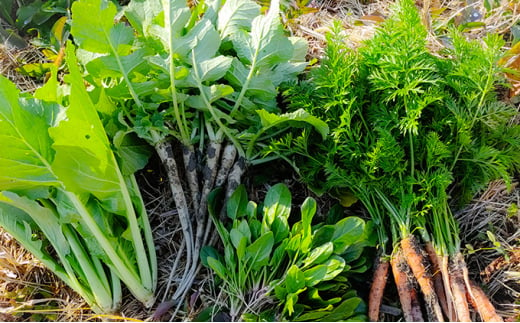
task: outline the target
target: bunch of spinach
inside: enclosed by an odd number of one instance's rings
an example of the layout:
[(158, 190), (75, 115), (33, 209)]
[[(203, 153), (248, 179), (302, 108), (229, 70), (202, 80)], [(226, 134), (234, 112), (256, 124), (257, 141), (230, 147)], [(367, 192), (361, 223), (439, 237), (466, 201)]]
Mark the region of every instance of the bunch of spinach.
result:
[[(301, 39), (287, 37), (279, 20), (278, 2), (274, 1), (267, 14), (261, 14), (259, 5), (252, 1), (205, 1), (190, 9), (184, 0), (163, 1), (157, 0), (134, 0), (121, 12), (108, 0), (78, 0), (72, 6), (71, 34), (78, 47), (78, 57), (85, 69), (84, 78), (92, 87), (92, 95), (99, 98), (117, 119), (154, 147), (166, 170), (184, 238), (181, 246), (186, 252), (185, 268), (173, 298), (183, 298), (196, 275), (200, 248), (207, 243), (210, 231), (207, 213), (207, 196), (215, 186), (227, 186), (229, 195), (238, 185), (246, 164), (259, 164), (277, 157), (263, 154), (269, 139), (296, 125), (312, 125), (324, 136), (328, 129), (325, 123), (301, 110), (286, 114), (280, 114), (276, 104), (277, 88), (283, 81), (293, 80), (305, 67), (306, 42)], [(171, 273), (177, 273), (176, 261)]]
[[(291, 214), (292, 198), (289, 189), (283, 184), (276, 184), (269, 189), (263, 203), (259, 206), (253, 201), (248, 202), (245, 187), (241, 186), (233, 193), (223, 209), (231, 223), (227, 225), (219, 219), (222, 190), (217, 189), (210, 195), (209, 210), (224, 247), (223, 255), (212, 247), (204, 247), (201, 254), (202, 263), (213, 270), (221, 281), (222, 291), (227, 297), (228, 308), (219, 310), (227, 310), (231, 320), (244, 319), (255, 321), (268, 318), (274, 320), (287, 319), (301, 321), (339, 321), (348, 319), (363, 322), (366, 309), (363, 301), (356, 294), (349, 283), (349, 276), (356, 273), (361, 273), (368, 269), (367, 259), (363, 254), (364, 248), (374, 243), (371, 237), (372, 227), (357, 217), (347, 217), (334, 224), (312, 226), (312, 220), (317, 208), (316, 201), (308, 197), (301, 206), (301, 218), (291, 226), (289, 219)], [(279, 305), (272, 311), (276, 299)], [(220, 309), (209, 309), (216, 312)]]
[[(467, 40), (456, 30), (450, 34), (451, 45), (435, 56), (427, 48), (427, 34), (412, 1), (399, 1), (394, 15), (382, 24), (375, 36), (357, 51), (349, 49), (341, 39), (339, 26), (329, 37), (326, 59), (313, 71), (309, 80), (289, 89), (287, 95), (291, 106), (301, 108), (327, 122), (332, 131), (326, 141), (317, 140), (309, 131), (295, 138), (289, 136), (272, 144), (273, 151), (291, 151), (300, 154), (294, 161), (304, 180), (319, 191), (345, 195), (352, 194), (363, 203), (377, 226), (383, 266), (390, 259), (395, 277), (406, 277), (399, 282), (401, 300), (406, 320), (420, 320), (414, 307), (413, 292), (406, 289), (407, 275), (399, 275), (408, 269), (415, 275), (423, 293), (430, 319), (442, 320), (444, 315), (451, 320), (469, 320), (468, 301), (476, 305), (483, 318), (501, 319), (495, 314), (479, 307), (475, 297), (480, 292), (469, 281), (460, 248), (457, 224), (452, 214), (454, 208), (460, 207), (491, 180), (501, 178), (509, 183), (511, 174), (520, 166), (520, 127), (510, 121), (519, 111), (497, 99), (496, 85), (501, 81), (500, 70), (496, 63), (501, 55), (502, 41), (496, 35), (488, 35), (482, 43)], [(419, 239), (423, 242), (432, 262), (433, 272), (423, 265)], [(372, 320), (377, 320), (379, 303), (375, 302)], [(372, 291), (382, 297), (382, 285)], [(387, 249), (390, 240), (393, 249)]]
[(94, 104), (86, 90), (74, 56), (74, 48), (70, 43), (67, 57), (70, 74), (66, 76), (68, 84), (60, 87), (56, 78), (56, 69), (52, 79), (32, 96), (20, 94), (16, 87), (5, 78), (0, 76), (0, 137), (3, 143), (0, 148), (0, 166), (3, 171), (0, 175), (0, 225), (60, 278), (80, 294), (97, 313), (111, 313), (117, 310), (122, 299), (121, 280), (137, 299), (149, 306), (153, 304), (157, 273), (154, 243), (144, 204), (133, 174), (147, 161), (147, 156), (135, 151), (123, 133), (119, 143), (114, 142), (116, 153), (112, 149), (112, 143), (106, 133), (98, 113), (99, 104)]

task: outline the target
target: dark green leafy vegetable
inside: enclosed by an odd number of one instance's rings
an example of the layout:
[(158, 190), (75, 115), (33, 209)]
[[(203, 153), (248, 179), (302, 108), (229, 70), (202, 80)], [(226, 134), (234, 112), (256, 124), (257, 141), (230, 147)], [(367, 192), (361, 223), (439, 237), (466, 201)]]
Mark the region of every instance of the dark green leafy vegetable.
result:
[[(247, 165), (262, 163), (284, 156), (266, 156), (265, 149), (268, 141), (293, 127), (316, 127), (324, 137), (328, 129), (325, 123), (303, 111), (281, 114), (276, 104), (277, 87), (284, 82), (293, 80), (305, 68), (306, 42), (302, 39), (286, 36), (279, 18), (279, 4), (275, 0), (267, 14), (261, 14), (259, 5), (252, 1), (208, 1), (189, 8), (185, 1), (133, 0), (120, 13), (111, 2), (103, 0), (78, 0), (72, 6), (71, 33), (78, 47), (78, 57), (85, 70), (84, 77), (92, 87), (92, 91), (117, 108), (112, 111), (128, 128), (155, 148), (166, 169), (185, 241), (186, 267), (173, 298), (184, 298), (196, 274), (200, 249), (208, 240), (207, 196), (215, 186), (227, 187), (228, 195), (238, 186)], [(175, 156), (177, 149), (182, 152), (182, 159)]]
[[(351, 288), (348, 277), (355, 272), (364, 272), (368, 267), (362, 265), (366, 260), (360, 251), (356, 256), (347, 257), (348, 249), (355, 248), (363, 249), (372, 243), (370, 227), (361, 218), (351, 217), (346, 218), (332, 228), (337, 227), (334, 235), (330, 235), (328, 240), (319, 246), (314, 246), (317, 237), (324, 227), (314, 229), (311, 225), (312, 219), (316, 211), (316, 201), (308, 197), (301, 206), (301, 220), (289, 226), (292, 199), (288, 188), (281, 183), (270, 188), (260, 208), (252, 201), (247, 202), (247, 193), (242, 185), (232, 194), (225, 207), (227, 217), (233, 221), (228, 227), (219, 218), (218, 202), (222, 194), (221, 190), (213, 191), (210, 196), (209, 210), (224, 246), (224, 256), (213, 247), (206, 246), (202, 249), (201, 256), (202, 264), (210, 268), (221, 280), (222, 286), (229, 296), (227, 300), (229, 314), (232, 319), (259, 320), (262, 315), (257, 317), (253, 313), (263, 313), (275, 297), (280, 302), (280, 306), (275, 312), (277, 317), (295, 321), (312, 320), (319, 318), (336, 320), (340, 321), (353, 318), (364, 319), (364, 304)], [(339, 250), (334, 250), (334, 244), (338, 241), (343, 247)]]

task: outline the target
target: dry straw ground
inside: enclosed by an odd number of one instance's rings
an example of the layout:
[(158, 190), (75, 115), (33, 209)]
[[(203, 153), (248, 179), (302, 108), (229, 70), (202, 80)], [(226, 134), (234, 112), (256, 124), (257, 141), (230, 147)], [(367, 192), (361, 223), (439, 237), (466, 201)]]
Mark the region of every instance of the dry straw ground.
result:
[[(502, 182), (493, 182), (485, 192), (476, 197), (470, 206), (458, 214), (464, 241), (467, 245), (468, 261), (471, 275), (482, 284), (504, 317), (517, 322), (520, 315), (520, 185), (515, 184), (509, 192)], [(0, 230), (0, 321), (97, 321), (101, 320), (128, 321), (154, 320), (155, 309), (145, 309), (129, 296), (125, 298), (118, 316), (98, 316), (93, 314), (82, 300), (48, 271), (4, 231)], [(321, 1), (313, 0), (308, 5), (313, 12), (295, 17), (285, 16), (284, 21), (293, 35), (305, 37), (309, 42), (309, 59), (319, 61), (325, 45), (325, 36), (334, 19), (341, 20), (345, 30), (345, 41), (354, 48), (372, 35), (380, 22), (388, 15), (391, 1), (329, 0)], [(450, 25), (476, 22), (475, 27), (467, 30), (467, 37), (481, 38), (485, 33), (494, 32), (502, 34), (510, 47), (513, 36), (512, 28), (520, 22), (520, 1), (497, 1), (493, 10), (486, 11), (484, 1), (425, 0), (417, 2), (425, 22), (430, 28), (430, 45), (433, 52), (443, 47), (442, 39), (438, 37), (438, 31)], [(156, 304), (168, 304), (173, 284), (180, 273), (170, 271), (176, 261), (183, 262), (176, 257), (180, 244), (179, 224), (175, 223), (167, 189), (159, 165), (153, 162), (138, 176), (153, 226), (159, 264), (159, 281)], [(9, 49), (0, 44), (0, 73), (7, 76), (17, 84), (21, 90), (30, 92), (41, 85), (37, 80), (18, 73), (15, 69), (26, 63), (40, 62), (45, 59), (39, 49), (31, 46), (22, 50)], [(219, 301), (219, 293), (211, 288), (211, 275), (202, 271), (187, 306), (182, 306), (176, 316), (166, 312), (160, 320), (192, 320), (204, 304)], [(286, 177), (272, 180), (285, 180), (295, 195), (303, 197), (310, 193), (288, 174)], [(258, 200), (266, 190), (265, 186), (253, 185), (254, 180), (245, 180), (250, 183), (251, 198)], [(320, 199), (325, 204), (332, 202)], [(288, 1), (294, 5), (297, 1)]]

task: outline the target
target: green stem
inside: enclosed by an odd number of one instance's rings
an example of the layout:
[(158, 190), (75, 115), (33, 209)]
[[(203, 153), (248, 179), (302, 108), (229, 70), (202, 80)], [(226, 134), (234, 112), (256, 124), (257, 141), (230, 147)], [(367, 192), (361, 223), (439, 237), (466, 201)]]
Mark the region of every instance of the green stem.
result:
[(228, 128), (222, 123), (220, 119), (216, 114), (213, 107), (209, 101), (204, 90), (203, 86), (201, 82), (199, 73), (195, 59), (195, 55), (192, 49), (192, 61), (194, 73), (195, 74), (194, 78), (196, 79), (198, 88), (199, 88), (201, 97), (202, 98), (214, 121), (219, 126), (219, 130), (221, 130), (235, 146), (240, 156), (244, 156), (244, 152), (242, 146), (238, 141), (235, 136), (230, 133)]
[[(170, 1), (166, 1), (168, 9), (164, 11), (164, 21), (165, 27), (168, 26), (169, 39), (168, 43), (169, 59), (168, 57), (169, 72), (169, 76), (171, 84), (170, 89), (172, 98), (174, 114), (180, 134), (181, 138), (181, 143), (186, 145), (189, 141), (189, 136), (186, 124), (185, 123), (185, 115), (183, 110), (181, 114), (177, 94), (175, 76), (174, 51), (174, 44), (175, 40), (171, 28), (171, 8), (172, 3)], [(163, 0), (163, 5), (165, 3)]]
[[(131, 199), (127, 184), (118, 166), (116, 170), (120, 185), (124, 203), (126, 207), (126, 217), (128, 221), (134, 247), (135, 251), (135, 256), (139, 271), (140, 280), (145, 289), (153, 293), (155, 289), (154, 279), (150, 270), (150, 265), (148, 259), (148, 254), (144, 247), (143, 238), (141, 234), (141, 230), (137, 220), (137, 217), (134, 206)], [(117, 164), (117, 162), (114, 158), (113, 162)], [(147, 218), (143, 222), (149, 222)], [(149, 240), (154, 238), (148, 237)], [(155, 256), (151, 258), (155, 258)]]
[(154, 240), (152, 231), (146, 208), (143, 202), (143, 199), (136, 180), (135, 176), (131, 174), (130, 178), (131, 186), (138, 202), (137, 209), (140, 219), (144, 236), (148, 251), (148, 258), (150, 261), (152, 284), (154, 290), (157, 284), (158, 270), (157, 259)]
[(240, 106), (245, 95), (245, 94), (249, 88), (249, 85), (252, 79), (256, 69), (256, 65), (257, 59), (259, 52), (259, 46), (258, 46), (255, 52), (251, 66), (250, 70), (239, 95), (230, 113), (230, 116), (233, 116), (236, 112)]
[(93, 260), (83, 248), (78, 240), (78, 235), (67, 226), (63, 226), (63, 232), (71, 247), (71, 249), (83, 272), (87, 281), (88, 286), (94, 291), (95, 304), (100, 307), (105, 312), (111, 313), (116, 309), (112, 308), (114, 301), (113, 300), (107, 278), (103, 269), (96, 266), (89, 260)]
[(145, 304), (151, 304), (153, 301), (153, 293), (149, 290), (143, 287), (139, 276), (133, 267), (131, 262), (123, 260), (116, 250), (112, 241), (109, 241), (104, 232), (100, 229), (95, 220), (77, 196), (71, 192), (62, 190), (62, 192), (70, 201), (78, 212), (82, 220), (88, 229), (96, 239), (102, 249), (111, 263), (121, 280), (125, 283), (136, 298)]

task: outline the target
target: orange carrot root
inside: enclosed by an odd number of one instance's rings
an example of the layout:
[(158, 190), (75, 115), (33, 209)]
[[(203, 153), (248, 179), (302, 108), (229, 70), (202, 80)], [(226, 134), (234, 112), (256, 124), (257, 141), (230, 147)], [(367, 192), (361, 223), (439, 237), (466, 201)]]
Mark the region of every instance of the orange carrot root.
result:
[(496, 312), (495, 308), (491, 302), (482, 289), (478, 286), (472, 281), (470, 281), (469, 284), (471, 288), (471, 296), (468, 292), (468, 297), (473, 307), (480, 313), (481, 319), (485, 322), (503, 322), (503, 319)]
[(411, 269), (415, 278), (416, 278), (423, 293), (425, 302), (428, 310), (428, 315), (431, 316), (431, 320), (440, 322), (444, 321), (441, 307), (437, 296), (433, 287), (433, 282), (431, 274), (425, 264), (426, 260), (422, 253), (414, 236), (411, 235), (401, 241), (401, 246), (407, 262)]
[(443, 283), (448, 308), (448, 312), (447, 316), (451, 322), (455, 322), (457, 319), (455, 311), (453, 307), (454, 305), (453, 296), (451, 290), (451, 286), (449, 277), (450, 277), (448, 266), (449, 261), (448, 256), (444, 255), (443, 256), (439, 256), (440, 260), (440, 267)]
[(377, 266), (374, 272), (373, 279), (369, 295), (369, 299), (368, 306), (369, 306), (368, 313), (369, 320), (374, 322), (379, 321), (379, 313), (386, 284), (388, 276), (389, 262), (381, 257), (377, 263)]
[(446, 293), (443, 282), (442, 274), (440, 257), (435, 250), (431, 241), (425, 242), (425, 249), (428, 255), (428, 257), (432, 265), (432, 275), (434, 287), (436, 293), (439, 299), (439, 302), (444, 313), (451, 321), (455, 318), (450, 314), (451, 309), (448, 303), (447, 299), (449, 299)]
[(407, 272), (410, 270), (403, 256), (401, 249), (400, 248), (392, 255), (391, 263), (392, 271), (397, 288), (403, 314), (405, 321), (410, 322), (416, 321), (414, 319), (412, 301), (411, 293), (412, 287), (408, 280), (408, 276)]
[(454, 257), (452, 260), (449, 272), (450, 272), (450, 282), (453, 299), (455, 310), (456, 315), (459, 322), (468, 322), (472, 321), (470, 316), (469, 307), (466, 296), (466, 287), (461, 266), (458, 257)]

